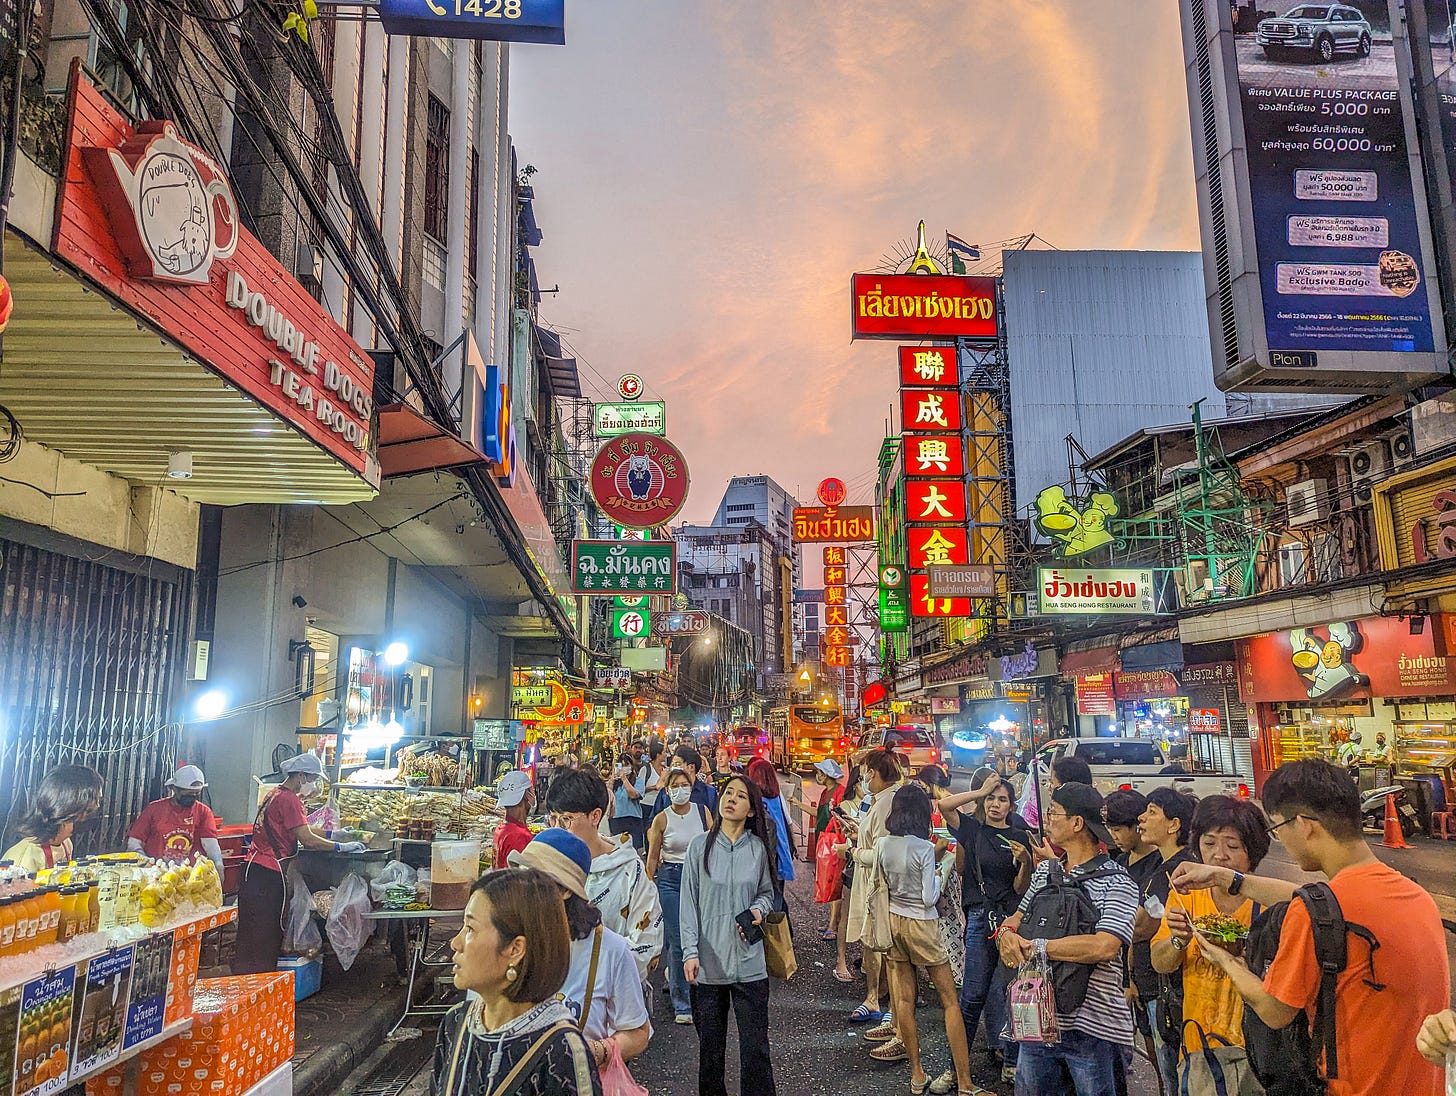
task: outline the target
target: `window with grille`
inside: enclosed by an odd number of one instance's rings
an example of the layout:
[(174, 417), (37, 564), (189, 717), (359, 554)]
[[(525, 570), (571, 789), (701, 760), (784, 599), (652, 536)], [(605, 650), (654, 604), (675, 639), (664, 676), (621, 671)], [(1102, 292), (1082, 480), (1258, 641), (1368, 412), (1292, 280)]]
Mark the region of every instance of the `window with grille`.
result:
[(450, 110), (440, 99), (430, 94), (427, 105), (425, 166), (425, 192), (424, 231), (440, 242), (446, 241), (448, 230), (449, 149)]

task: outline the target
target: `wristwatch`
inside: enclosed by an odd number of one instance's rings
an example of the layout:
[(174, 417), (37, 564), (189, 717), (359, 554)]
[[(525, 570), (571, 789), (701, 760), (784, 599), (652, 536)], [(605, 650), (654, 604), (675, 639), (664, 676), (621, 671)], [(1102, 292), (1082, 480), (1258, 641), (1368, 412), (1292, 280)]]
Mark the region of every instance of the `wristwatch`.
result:
[(1245, 879), (1244, 874), (1234, 871), (1232, 880), (1227, 888), (1228, 893), (1233, 896), (1240, 895)]
[(1175, 950), (1180, 951), (1184, 950), (1187, 945), (1187, 941), (1178, 936), (1171, 936), (1170, 941), (1171, 945)]

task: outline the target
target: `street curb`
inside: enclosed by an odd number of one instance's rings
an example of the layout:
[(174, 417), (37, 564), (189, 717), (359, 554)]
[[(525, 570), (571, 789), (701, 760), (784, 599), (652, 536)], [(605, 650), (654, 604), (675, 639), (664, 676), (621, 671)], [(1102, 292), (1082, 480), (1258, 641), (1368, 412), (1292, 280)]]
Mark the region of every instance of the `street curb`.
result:
[(347, 1033), (342, 1033), (339, 1040), (317, 1051), (294, 1071), (292, 1096), (319, 1096), (337, 1092), (340, 1079), (347, 1075), (377, 1050), (385, 1034), (399, 1017), (404, 1003), (403, 989), (378, 1001), (355, 1019)]

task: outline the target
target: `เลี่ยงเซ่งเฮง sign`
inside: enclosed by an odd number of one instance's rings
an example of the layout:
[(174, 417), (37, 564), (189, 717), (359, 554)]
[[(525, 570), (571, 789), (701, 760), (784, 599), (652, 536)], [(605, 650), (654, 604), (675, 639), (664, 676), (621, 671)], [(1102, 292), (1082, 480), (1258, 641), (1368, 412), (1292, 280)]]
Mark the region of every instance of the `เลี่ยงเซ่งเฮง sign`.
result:
[(852, 280), (852, 338), (994, 338), (997, 333), (995, 278), (977, 276), (909, 274), (898, 275), (854, 274)]
[(672, 594), (676, 589), (675, 546), (672, 541), (601, 541), (579, 540), (573, 542), (571, 566), (572, 591), (576, 593), (626, 595), (637, 593)]
[(564, 0), (380, 0), (378, 9), (381, 21), (387, 34), (544, 44), (565, 44)]

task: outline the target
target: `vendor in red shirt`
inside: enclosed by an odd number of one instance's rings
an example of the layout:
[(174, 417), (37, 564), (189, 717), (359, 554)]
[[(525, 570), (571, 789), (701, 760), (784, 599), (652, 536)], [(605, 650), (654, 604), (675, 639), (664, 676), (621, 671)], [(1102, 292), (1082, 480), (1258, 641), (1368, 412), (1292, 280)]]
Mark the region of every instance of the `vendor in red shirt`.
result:
[(534, 836), (525, 822), (535, 807), (536, 799), (530, 775), (523, 771), (512, 771), (501, 777), (497, 785), (496, 796), (498, 806), (505, 810), (505, 821), (496, 828), (494, 836), (495, 866), (507, 867), (509, 853), (523, 850)]
[(268, 794), (257, 814), (239, 895), (235, 954), (231, 968), (234, 975), (273, 972), (276, 968), (283, 941), (283, 919), (285, 904), (284, 866), (302, 847), (319, 851), (362, 852), (367, 847), (361, 842), (338, 843), (325, 837), (308, 825), (304, 802), (317, 788), (323, 765), (314, 753), (305, 752), (283, 761), (278, 768), (285, 777), (284, 782)]
[(215, 816), (208, 806), (198, 801), (207, 785), (202, 771), (198, 766), (186, 765), (179, 768), (167, 783), (171, 795), (149, 803), (128, 832), (128, 849), (155, 859), (192, 861), (203, 855), (211, 859), (222, 877), (223, 862)]

